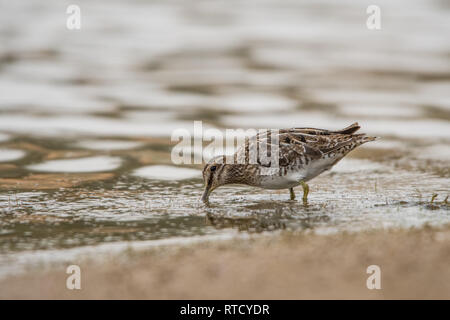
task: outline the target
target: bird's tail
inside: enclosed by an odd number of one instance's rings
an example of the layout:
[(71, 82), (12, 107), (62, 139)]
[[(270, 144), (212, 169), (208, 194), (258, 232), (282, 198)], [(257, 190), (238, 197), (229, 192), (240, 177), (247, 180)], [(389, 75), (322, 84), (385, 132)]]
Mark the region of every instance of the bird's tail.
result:
[(335, 131), (332, 131), (333, 134), (352, 134), (359, 130), (361, 128), (358, 123), (357, 121), (349, 126), (343, 129)]

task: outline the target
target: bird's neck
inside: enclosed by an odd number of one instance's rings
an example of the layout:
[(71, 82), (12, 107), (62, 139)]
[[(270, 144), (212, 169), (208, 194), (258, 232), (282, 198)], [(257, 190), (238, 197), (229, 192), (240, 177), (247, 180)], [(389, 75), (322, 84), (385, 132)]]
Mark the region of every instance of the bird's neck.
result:
[(227, 170), (226, 183), (229, 184), (242, 184), (253, 185), (254, 183), (255, 176), (256, 176), (254, 171), (251, 166), (243, 164), (228, 164), (227, 166)]

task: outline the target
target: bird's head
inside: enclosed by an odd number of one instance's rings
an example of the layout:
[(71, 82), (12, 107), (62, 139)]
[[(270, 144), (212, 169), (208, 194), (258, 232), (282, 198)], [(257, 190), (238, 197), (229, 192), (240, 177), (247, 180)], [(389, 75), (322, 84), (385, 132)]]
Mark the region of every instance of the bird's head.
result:
[(205, 187), (201, 200), (205, 203), (209, 203), (209, 197), (212, 191), (221, 186), (227, 184), (234, 183), (238, 182), (238, 175), (234, 167), (234, 164), (225, 164), (225, 156), (218, 156), (209, 161), (205, 166), (202, 173)]

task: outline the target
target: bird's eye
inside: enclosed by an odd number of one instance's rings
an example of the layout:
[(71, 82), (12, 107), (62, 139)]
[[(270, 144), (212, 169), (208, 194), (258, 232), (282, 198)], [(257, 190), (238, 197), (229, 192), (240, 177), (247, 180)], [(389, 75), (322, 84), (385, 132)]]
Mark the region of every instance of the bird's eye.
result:
[(212, 166), (210, 169), (211, 172), (215, 171), (217, 167), (216, 166)]

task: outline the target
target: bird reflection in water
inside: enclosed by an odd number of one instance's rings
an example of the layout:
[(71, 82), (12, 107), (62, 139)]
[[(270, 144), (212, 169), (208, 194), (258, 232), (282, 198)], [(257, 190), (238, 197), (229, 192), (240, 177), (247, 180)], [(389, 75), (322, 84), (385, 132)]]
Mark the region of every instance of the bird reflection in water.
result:
[(248, 216), (232, 216), (222, 213), (214, 213), (210, 211), (207, 211), (205, 217), (205, 223), (217, 229), (233, 228), (243, 232), (256, 233), (260, 233), (266, 231), (270, 231), (290, 229), (311, 229), (320, 224), (330, 220), (329, 216), (322, 214), (318, 215), (315, 213), (307, 212), (300, 215), (294, 208), (286, 207), (277, 207), (274, 211), (268, 212), (260, 212), (252, 211)]

